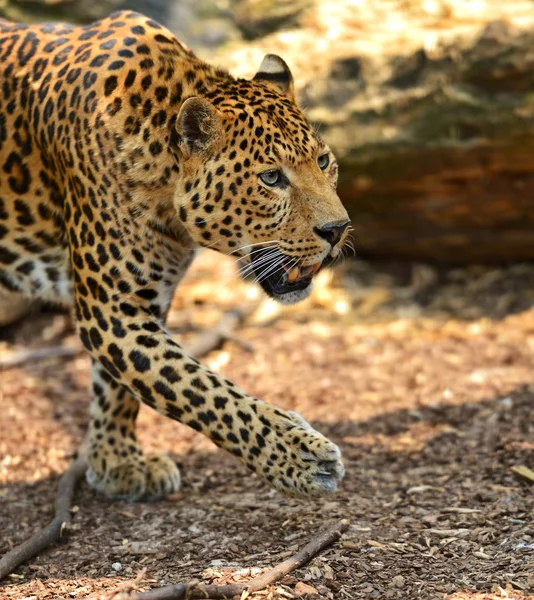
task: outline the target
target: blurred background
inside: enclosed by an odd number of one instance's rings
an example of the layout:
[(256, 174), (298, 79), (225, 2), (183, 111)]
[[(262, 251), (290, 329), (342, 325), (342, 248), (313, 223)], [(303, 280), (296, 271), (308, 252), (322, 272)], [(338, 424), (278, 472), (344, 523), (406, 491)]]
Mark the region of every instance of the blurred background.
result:
[[(521, 0), (0, 0), (0, 14), (15, 21), (64, 20), (86, 23), (120, 8), (136, 9), (160, 21), (203, 58), (244, 77), (252, 77), (266, 52), (281, 54), (293, 71), (300, 103), (334, 151), (340, 164), (339, 193), (353, 220), (355, 254), (318, 276), (311, 299), (290, 308), (269, 301), (252, 281), (240, 281), (234, 260), (203, 250), (177, 293), (169, 319), (170, 330), (187, 345), (225, 321), (229, 311), (239, 311), (237, 323), (202, 360), (253, 394), (299, 412), (342, 446), (348, 474), (340, 494), (327, 502), (304, 504), (269, 494), (265, 486), (198, 434), (143, 409), (139, 420), (145, 449), (171, 453), (184, 467), (184, 500), (136, 507), (101, 517), (103, 499), (85, 488), (79, 527), (91, 530), (96, 519), (100, 538), (118, 538), (112, 555), (126, 566), (122, 575), (133, 576), (143, 564), (156, 580), (189, 576), (219, 582), (217, 569), (199, 570), (211, 560), (230, 567), (256, 564), (330, 517), (354, 518), (345, 546), (328, 561), (296, 573), (323, 598), (445, 598), (449, 599), (532, 598), (534, 481), (534, 134), (534, 1)], [(13, 304), (4, 308), (4, 324), (24, 312), (22, 322), (0, 329), (0, 401), (9, 409), (0, 429), (0, 513), (21, 505), (28, 523), (39, 517), (52, 477), (62, 470), (83, 436), (87, 421), (89, 359), (82, 353), (68, 316)], [(66, 595), (83, 583), (89, 591), (108, 588), (118, 581), (96, 544), (77, 552), (75, 543), (69, 561), (49, 556), (39, 560), (10, 587), (13, 598), (31, 596), (53, 566)], [(160, 548), (160, 554), (128, 554), (120, 536)], [(170, 510), (183, 528), (142, 529), (132, 513), (150, 523), (167, 523)], [(0, 537), (6, 547), (23, 538), (26, 529), (9, 525)], [(297, 598), (294, 580), (268, 598)], [(214, 502), (232, 509), (221, 513)]]
[(265, 52), (277, 52), (287, 60), (295, 75), (300, 102), (338, 156), (341, 166), (340, 193), (352, 215), (361, 256), (406, 258), (460, 263), (534, 260), (534, 212), (530, 195), (533, 173), (533, 80), (534, 12), (532, 0), (50, 0), (0, 0), (0, 14), (15, 21), (66, 20), (86, 23), (123, 7), (138, 10), (163, 23), (200, 56), (222, 65), (238, 76), (252, 77)]

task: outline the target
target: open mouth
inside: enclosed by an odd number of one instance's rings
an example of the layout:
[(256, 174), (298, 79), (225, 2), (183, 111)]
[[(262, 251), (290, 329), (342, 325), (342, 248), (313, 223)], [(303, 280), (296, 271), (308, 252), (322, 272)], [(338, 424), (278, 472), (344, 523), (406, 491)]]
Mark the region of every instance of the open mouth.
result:
[[(272, 297), (276, 297), (293, 292), (304, 290), (310, 285), (313, 277), (322, 267), (331, 262), (331, 260), (328, 256), (324, 261), (305, 266), (295, 265), (295, 260), (280, 253), (278, 254), (276, 263), (271, 250), (268, 261), (269, 267), (266, 267), (265, 255), (269, 250), (263, 252), (256, 252), (251, 263), (257, 280), (260, 284), (266, 293)], [(272, 268), (273, 262), (279, 266)]]
[(322, 263), (317, 263), (307, 266), (296, 266), (291, 268), (290, 265), (282, 265), (286, 275), (289, 285), (293, 285), (298, 283), (299, 281), (307, 279), (311, 279), (316, 272), (322, 267)]

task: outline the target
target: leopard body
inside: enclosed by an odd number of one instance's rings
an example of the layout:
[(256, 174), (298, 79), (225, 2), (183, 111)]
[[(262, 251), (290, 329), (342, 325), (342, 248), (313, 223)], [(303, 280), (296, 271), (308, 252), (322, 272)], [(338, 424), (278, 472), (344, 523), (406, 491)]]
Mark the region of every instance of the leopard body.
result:
[(190, 357), (165, 329), (165, 320), (175, 289), (191, 263), (197, 248), (208, 247), (237, 257), (257, 275), (266, 292), (283, 303), (295, 302), (309, 295), (313, 273), (340, 250), (347, 235), (348, 217), (336, 193), (337, 165), (325, 142), (320, 139), (295, 103), (292, 76), (282, 58), (268, 54), (253, 80), (238, 79), (200, 60), (161, 25), (137, 13), (122, 11), (89, 25), (46, 24), (22, 25), (0, 20), (0, 296), (9, 303), (35, 298), (73, 306), (79, 336), (92, 358), (92, 412), (87, 445), (89, 483), (110, 497), (132, 501), (162, 498), (180, 488), (180, 472), (169, 456), (144, 455), (136, 438), (135, 422), (140, 402), (207, 435), (277, 489), (288, 494), (312, 497), (335, 490), (344, 474), (339, 448), (294, 413), (284, 411), (253, 397)]

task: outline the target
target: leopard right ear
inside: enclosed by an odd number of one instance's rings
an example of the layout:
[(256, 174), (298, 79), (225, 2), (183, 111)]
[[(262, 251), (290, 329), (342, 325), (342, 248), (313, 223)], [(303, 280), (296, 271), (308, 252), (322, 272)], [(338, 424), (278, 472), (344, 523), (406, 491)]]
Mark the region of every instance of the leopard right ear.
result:
[(294, 98), (294, 84), (291, 72), (287, 64), (282, 58), (277, 55), (271, 54), (266, 54), (260, 66), (258, 71), (253, 78), (254, 81), (258, 81), (273, 87), (280, 93), (291, 98)]
[(222, 129), (222, 114), (208, 101), (199, 97), (190, 97), (184, 101), (182, 105), (176, 121), (174, 141), (180, 150), (185, 160), (189, 159), (193, 154), (205, 152), (208, 149), (218, 136)]

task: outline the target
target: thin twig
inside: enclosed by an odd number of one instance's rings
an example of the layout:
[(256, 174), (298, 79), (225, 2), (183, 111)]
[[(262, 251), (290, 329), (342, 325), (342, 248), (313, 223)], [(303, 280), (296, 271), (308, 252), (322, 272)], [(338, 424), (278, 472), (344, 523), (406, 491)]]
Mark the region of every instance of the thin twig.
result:
[(269, 585), (279, 580), (292, 571), (306, 564), (323, 550), (339, 540), (349, 526), (349, 521), (345, 519), (338, 522), (320, 534), (295, 554), (272, 569), (246, 583), (219, 585), (178, 584), (166, 586), (141, 593), (130, 594), (130, 600), (180, 600), (185, 598), (189, 600), (202, 599), (208, 599), (215, 600), (226, 599), (241, 595), (244, 591), (251, 593), (265, 589)]
[(72, 520), (71, 506), (76, 485), (79, 480), (85, 473), (87, 465), (84, 457), (79, 457), (70, 466), (60, 479), (57, 491), (55, 505), (55, 517), (47, 526), (36, 533), (28, 540), (11, 550), (0, 559), (0, 581), (14, 571), (19, 565), (32, 558), (61, 538), (65, 529)]
[(11, 353), (0, 359), (0, 371), (2, 370), (21, 366), (30, 362), (34, 362), (51, 358), (68, 358), (76, 356), (84, 352), (83, 346), (79, 344), (64, 346), (51, 346), (33, 349), (26, 349)]
[(250, 304), (242, 307), (237, 307), (226, 311), (218, 322), (197, 335), (190, 345), (185, 346), (188, 352), (193, 358), (199, 358), (221, 347), (224, 342), (229, 340), (241, 342), (235, 338), (234, 332), (242, 323), (256, 308), (256, 304)]

